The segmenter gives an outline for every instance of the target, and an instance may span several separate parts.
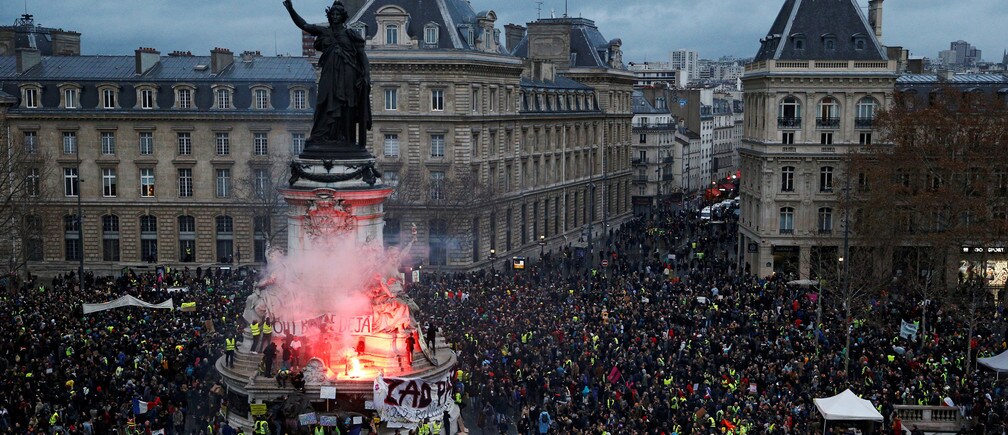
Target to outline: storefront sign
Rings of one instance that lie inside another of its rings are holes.
[[[444,412],[449,410],[453,402],[451,376],[447,375],[439,381],[429,381],[419,379],[385,378],[379,375],[374,382],[374,404],[380,417],[384,421],[407,425],[414,425],[425,419],[441,419]]]
[[[965,246],[961,248],[963,253],[997,253],[1002,254],[1008,252],[1008,250],[1004,247],[977,247]]]

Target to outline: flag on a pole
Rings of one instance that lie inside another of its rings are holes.
[[[136,416],[136,414],[143,414],[147,412],[149,408],[148,402],[144,401],[140,401],[139,399],[133,399],[133,412]]]

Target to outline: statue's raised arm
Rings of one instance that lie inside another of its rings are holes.
[[[326,29],[321,26],[309,24],[297,13],[293,7],[291,0],[284,0],[283,4],[289,13],[294,23],[303,30],[313,35],[318,35]]]

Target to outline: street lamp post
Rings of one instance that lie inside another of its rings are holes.
[[[84,269],[83,228],[82,199],[82,194],[81,161],[79,153],[79,146],[75,146],[75,151],[77,162],[77,188],[75,193],[77,194],[77,216],[78,238],[78,246],[79,250],[78,255],[79,262],[78,269],[78,279],[80,290],[84,291],[83,280]]]
[[[496,258],[497,260],[496,250],[494,249],[490,249],[488,258],[490,262],[491,270],[492,274],[494,271],[494,265]]]

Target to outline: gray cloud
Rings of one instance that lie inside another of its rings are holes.
[[[218,46],[238,51],[259,50],[266,54],[274,53],[300,55],[300,34],[290,21],[279,0],[169,0],[29,0],[28,8],[39,24],[82,32],[82,51],[91,54],[129,54],[139,46],[154,47],[165,53],[174,50],[188,50],[201,55]],[[752,56],[780,8],[782,0],[569,0],[569,15],[593,19],[607,38],[622,38],[625,60],[632,61],[666,61],[669,51],[680,48],[699,50],[701,57],[714,58],[724,55]],[[889,0],[884,5],[884,43],[909,48],[914,56],[934,57],[953,40],[964,39],[983,50],[985,60],[999,60],[1007,44],[998,28],[1008,20],[1004,0],[971,0],[967,2],[950,2],[946,0]],[[536,19],[536,0],[470,0],[475,10],[493,9],[498,15],[499,24],[528,22]],[[294,0],[295,5],[308,20],[323,21],[323,10],[330,0]],[[22,11],[20,1],[2,0],[8,7],[0,18],[10,24]],[[564,0],[543,0],[542,13],[545,18],[554,10],[558,17],[564,13]],[[865,8],[868,0],[858,0]]]

